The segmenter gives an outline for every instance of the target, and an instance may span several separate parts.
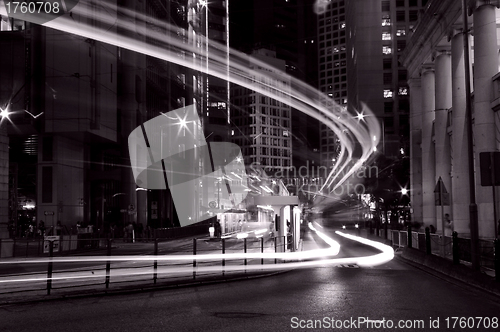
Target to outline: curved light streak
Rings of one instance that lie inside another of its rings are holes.
[[[196,255],[148,256],[98,256],[78,257],[78,259],[69,259],[65,257],[56,257],[36,260],[0,261],[0,263],[39,263],[56,262],[115,261],[170,261],[185,260],[191,262],[195,260],[199,261],[214,260],[276,258],[286,260],[291,260],[293,262],[262,265],[239,265],[217,266],[159,266],[156,271],[158,275],[165,274],[183,274],[215,272],[266,271],[287,270],[292,269],[345,264],[356,264],[361,267],[375,266],[386,263],[394,258],[394,251],[391,247],[378,242],[336,231],[336,234],[378,249],[382,253],[369,256],[325,259],[341,247],[338,243],[323,233],[319,231],[310,223],[309,227],[331,247],[303,252],[277,253],[218,254]],[[52,280],[71,280],[101,278],[107,276],[104,270],[97,270],[90,275],[89,271],[59,272],[55,271]],[[153,272],[152,267],[139,267],[135,268],[129,268],[111,269],[111,278],[120,276],[125,277],[144,275],[149,275]],[[41,277],[26,278],[0,279],[0,283],[6,283],[47,281],[46,274],[39,273]],[[295,261],[307,258],[314,258],[324,258],[321,260]]]
[[[358,112],[351,113],[321,92],[306,84],[283,73],[290,82],[290,87],[281,88],[258,81],[253,76],[250,66],[264,68],[271,72],[276,72],[275,68],[250,56],[232,49],[228,51],[226,46],[197,35],[188,31],[183,32],[181,28],[121,7],[106,6],[106,11],[93,11],[95,5],[92,0],[81,0],[72,11],[72,16],[64,15],[43,25],[47,27],[113,45],[180,65],[232,82],[284,103],[320,121],[335,133],[341,144],[341,150],[336,162],[321,190],[328,187],[330,193],[348,179],[371,154],[378,143],[380,135],[380,127],[376,118],[365,105],[361,111],[364,115],[363,120],[358,120],[355,116]],[[354,156],[354,150],[357,145],[362,150],[360,156]],[[153,45],[145,41],[145,35],[156,43]],[[99,22],[96,27],[91,25],[92,21]],[[353,158],[359,158],[359,162],[352,163]],[[98,5],[105,5],[105,1],[100,1]],[[119,35],[113,30],[120,30]],[[346,173],[341,172],[350,167]],[[258,75],[264,75],[260,70]],[[378,139],[372,141],[372,136]],[[271,76],[269,82],[274,80]],[[188,7],[188,11],[194,10]]]

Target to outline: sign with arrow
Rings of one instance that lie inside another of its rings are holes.
[[[443,182],[441,177],[439,177],[439,178],[434,191],[435,195],[435,205],[438,206],[449,206],[450,204],[450,199],[449,194],[446,189]]]

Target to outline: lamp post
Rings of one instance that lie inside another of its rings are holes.
[[[469,178],[469,184],[470,202],[469,207],[470,225],[471,247],[471,262],[474,270],[479,270],[478,249],[478,216],[475,191],[474,164],[473,135],[472,121],[471,102],[470,74],[469,49],[469,41],[468,36],[469,32],[468,21],[467,6],[468,0],[463,0],[462,3],[464,51],[465,83],[466,107],[467,135]]]
[[[0,178],[2,183],[2,187],[0,189],[1,193],[5,193],[0,200],[0,239],[9,239],[8,225],[9,221],[8,214],[8,187],[9,179],[8,181],[9,167],[9,152],[8,150],[9,140],[6,129],[6,121],[10,121],[9,116],[10,113],[8,108],[9,104],[5,105],[7,106],[0,108],[0,161],[2,165],[6,165],[2,169],[0,173]]]

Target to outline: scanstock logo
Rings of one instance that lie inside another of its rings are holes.
[[[46,1],[38,0],[21,0],[15,1],[3,0],[6,13],[9,17],[41,25],[65,14],[70,14],[70,11],[78,4],[78,0],[44,0]]]
[[[211,201],[228,202],[221,210],[219,206],[217,211],[224,212],[234,208],[245,199],[248,194],[247,188],[248,179],[239,146],[229,142],[206,142],[200,120],[194,106],[188,106],[158,116],[146,122],[132,131],[128,140],[130,157],[133,174],[137,186],[147,189],[170,189],[181,227],[211,218],[210,214],[201,214],[201,206]]]

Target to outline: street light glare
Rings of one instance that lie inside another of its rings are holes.
[[[358,121],[359,120],[363,120],[365,116],[363,113],[358,113],[357,116]]]
[[[7,108],[5,109],[0,108],[0,116],[3,120],[3,118],[8,118],[10,113]]]
[[[179,119],[179,122],[180,126],[185,128],[187,127],[187,123],[186,119]]]
[[[402,188],[401,191],[402,195],[407,195],[408,191],[406,188]]]

